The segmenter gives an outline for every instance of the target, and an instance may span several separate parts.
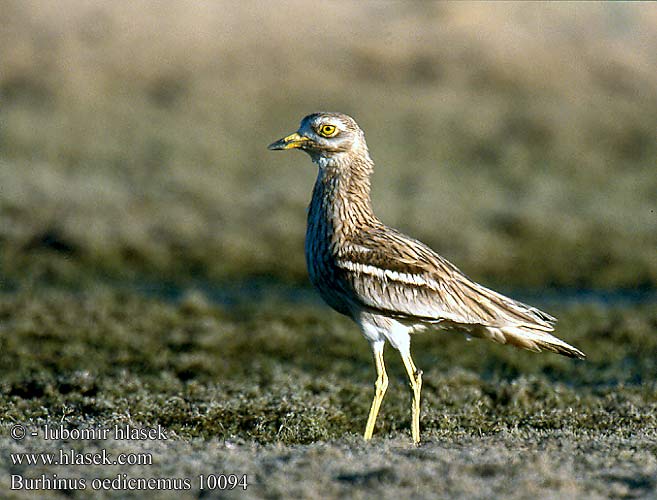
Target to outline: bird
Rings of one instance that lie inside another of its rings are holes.
[[[458,330],[468,335],[537,352],[544,350],[583,360],[586,354],[551,334],[557,320],[551,315],[478,284],[427,245],[384,224],[374,215],[371,199],[371,177],[374,167],[362,130],[352,117],[339,112],[315,112],[303,118],[297,131],[269,145],[268,150],[300,150],[308,154],[318,170],[307,215],[305,257],[310,280],[323,299],[331,308],[353,320],[371,346],[377,375],[374,394],[363,437],[370,441],[388,384],[384,358],[384,347],[387,341],[399,352],[409,380],[412,393],[411,412],[411,432],[413,443],[420,444],[420,400],[423,372],[416,367],[411,355],[411,334],[429,330]]]

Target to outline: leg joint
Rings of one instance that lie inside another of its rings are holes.
[[[377,393],[385,393],[387,389],[388,385],[388,379],[387,375],[384,371],[376,381],[375,384],[375,389]]]

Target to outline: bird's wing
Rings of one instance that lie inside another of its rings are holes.
[[[385,231],[368,232],[351,240],[336,257],[336,266],[343,271],[343,279],[348,282],[352,300],[361,306],[390,315],[430,322],[447,321],[463,325],[501,326],[516,325],[552,332],[555,319],[542,311],[504,296],[474,282],[453,265],[422,243],[387,227]]]

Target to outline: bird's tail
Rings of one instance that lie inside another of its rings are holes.
[[[558,338],[543,330],[535,329],[529,326],[521,325],[495,327],[491,326],[483,326],[479,332],[479,336],[487,338],[498,343],[513,345],[517,347],[537,352],[545,350],[554,352],[566,356],[574,358],[584,359],[587,356],[581,351]]]
[[[471,302],[477,305],[482,311],[481,316],[484,320],[470,334],[489,339],[502,344],[510,344],[521,348],[538,352],[546,350],[570,357],[582,359],[586,357],[584,353],[551,334],[557,319],[536,308],[515,300],[473,282],[472,290],[477,296]]]

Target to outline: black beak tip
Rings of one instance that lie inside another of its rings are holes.
[[[277,141],[276,141],[267,146],[267,149],[272,151],[277,150],[284,150],[286,145],[286,142],[282,139]]]

